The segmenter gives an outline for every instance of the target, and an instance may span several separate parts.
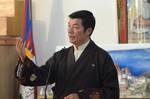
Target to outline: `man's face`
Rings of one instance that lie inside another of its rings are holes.
[[[70,43],[74,44],[74,45],[78,46],[86,42],[89,38],[90,31],[87,29],[88,30],[84,30],[84,28],[82,24],[82,20],[77,18],[73,18],[75,19],[70,19],[68,23],[68,35]]]

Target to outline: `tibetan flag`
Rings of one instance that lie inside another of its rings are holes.
[[[25,44],[25,49],[26,47],[25,52],[27,57],[35,62],[35,52],[33,40],[32,33],[32,23],[31,8],[31,0],[25,0],[24,7],[25,5],[24,14],[24,31],[22,35],[23,36],[23,40]]]
[[[36,63],[35,58],[35,52],[33,40],[32,31],[32,18],[31,14],[32,16],[31,9],[32,11],[31,6],[31,2],[33,1],[29,0],[24,0],[24,26],[23,24],[24,28],[23,26],[24,32],[22,34],[23,41],[25,46],[25,52],[26,56],[30,59],[35,63]],[[37,88],[35,87],[26,86],[20,85],[19,93],[20,95],[19,94],[19,99],[37,99]]]

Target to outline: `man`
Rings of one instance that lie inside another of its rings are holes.
[[[69,41],[74,45],[70,47],[63,49],[62,50],[55,53],[54,54],[46,63],[46,64],[40,67],[37,67],[32,61],[27,58],[21,49],[23,49],[24,51],[23,44],[19,42],[16,46],[17,51],[22,54],[21,57],[23,66],[21,78],[17,79],[24,85],[36,86],[40,85],[51,84],[55,83],[55,85],[52,89],[54,94],[54,99],[119,99],[119,90],[117,72],[115,67],[111,58],[107,52],[100,48],[92,41],[90,37],[94,29],[95,25],[95,19],[93,15],[90,11],[85,10],[81,10],[73,13],[69,15],[68,29],[68,33]]]

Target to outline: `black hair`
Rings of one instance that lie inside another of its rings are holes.
[[[91,35],[95,27],[95,16],[94,18],[93,13],[87,10],[82,10],[74,12],[69,15],[69,18],[74,19],[74,18],[78,18],[82,20],[82,24],[84,28],[85,31],[87,28],[92,28],[92,31],[90,35]]]

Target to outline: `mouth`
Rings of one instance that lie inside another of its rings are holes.
[[[69,34],[69,38],[76,38],[74,36],[70,35]]]
[[[72,41],[75,39],[75,36],[69,36],[69,40]]]

